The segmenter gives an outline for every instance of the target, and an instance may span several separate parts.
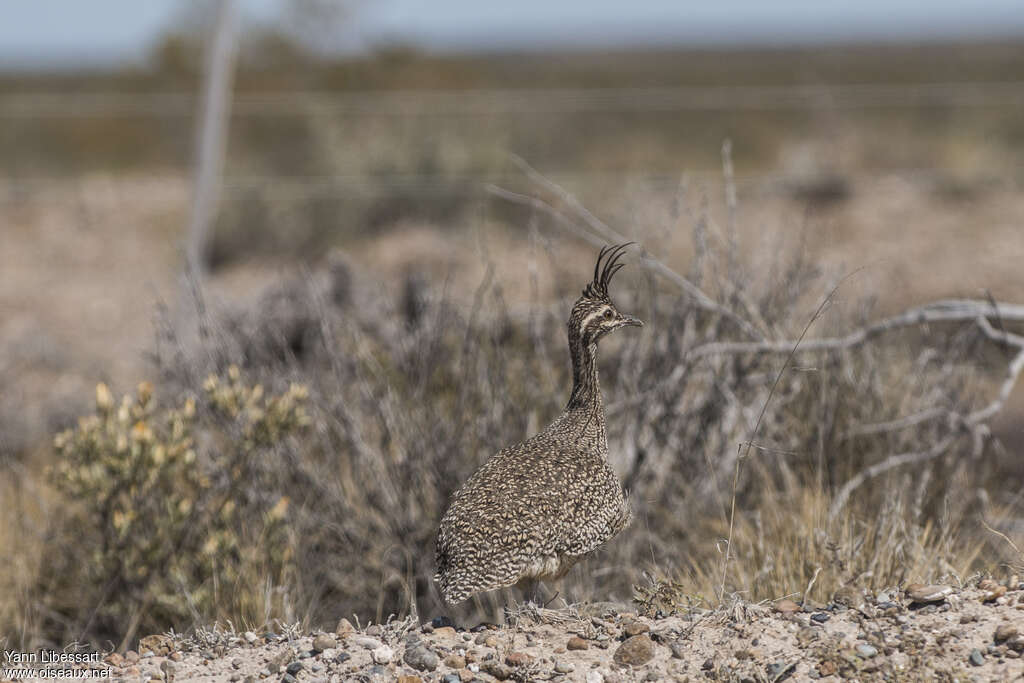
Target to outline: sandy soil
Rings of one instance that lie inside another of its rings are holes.
[[[527,607],[511,612],[506,626],[452,624],[443,616],[421,624],[412,620],[356,628],[343,619],[334,633],[301,633],[296,629],[280,629],[275,633],[201,631],[188,637],[150,636],[141,640],[138,651],[108,655],[102,662],[82,667],[109,671],[115,680],[134,681],[337,681],[430,681],[555,680],[596,682],[662,680],[776,681],[781,680],[915,680],[1024,681],[1024,586],[1013,576],[1003,584],[985,581],[960,588],[933,586],[868,595],[856,590],[841,590],[829,605],[797,605],[788,600],[756,605],[739,602],[728,608],[648,618],[622,605],[603,603],[556,610]]]

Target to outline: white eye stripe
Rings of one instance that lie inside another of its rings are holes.
[[[603,308],[591,313],[581,320],[580,329],[584,330],[590,325],[591,321],[595,319],[602,319],[606,311],[610,309]]]

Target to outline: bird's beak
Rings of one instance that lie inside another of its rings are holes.
[[[633,326],[642,327],[644,323],[639,319],[631,316],[625,315],[621,315],[619,321],[619,326]]]

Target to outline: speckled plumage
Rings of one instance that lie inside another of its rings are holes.
[[[623,266],[617,262],[626,245],[602,249],[595,267],[594,278],[573,307],[568,324],[568,337],[573,369],[573,388],[566,410],[544,430],[523,442],[503,449],[477,470],[455,494],[441,522],[437,542],[435,579],[447,604],[459,603],[474,594],[516,584],[522,580],[560,578],[585,555],[607,542],[629,523],[631,514],[620,481],[607,462],[608,451],[604,412],[596,364],[597,344],[601,337],[620,326],[643,324],[637,319],[618,313],[607,292],[610,278]]]

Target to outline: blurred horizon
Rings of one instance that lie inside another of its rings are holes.
[[[1018,2],[1001,0],[980,5],[963,0],[922,3],[909,0],[886,2],[871,0],[852,6],[824,6],[804,0],[789,0],[768,4],[747,0],[732,0],[715,5],[649,0],[627,4],[612,2],[569,2],[554,4],[531,0],[502,8],[459,0],[427,4],[413,0],[395,0],[372,3],[356,0],[236,0],[243,35],[279,30],[329,57],[359,56],[379,49],[399,46],[440,54],[457,54],[562,50],[698,48],[743,48],[950,41],[1000,41],[1024,38],[1024,12]],[[116,0],[77,4],[45,0],[7,6],[0,27],[0,71],[57,71],[147,64],[156,48],[168,35],[197,30],[212,10],[212,4],[162,0],[140,3]]]

